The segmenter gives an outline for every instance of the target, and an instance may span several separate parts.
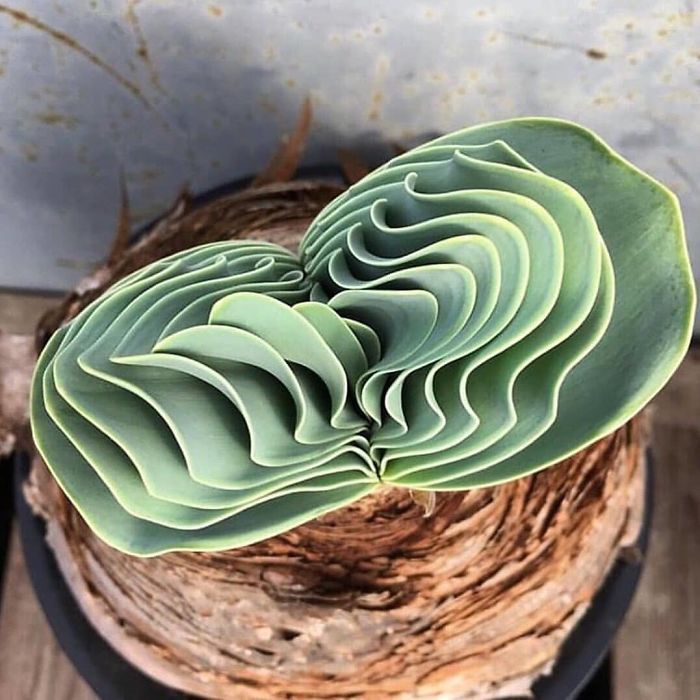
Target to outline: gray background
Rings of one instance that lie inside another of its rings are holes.
[[[361,148],[380,140],[412,143],[426,133],[444,131],[481,121],[526,115],[553,115],[577,120],[597,131],[628,158],[669,185],[681,198],[696,271],[700,267],[700,23],[691,0],[545,0],[502,0],[422,2],[403,0],[277,0],[141,0],[10,0],[10,5],[0,3],[0,287],[54,290],[67,288],[105,256],[117,219],[120,170],[126,175],[136,226],[163,211],[186,180],[198,192],[257,169],[271,155],[282,133],[295,121],[303,96],[311,95],[316,116],[306,162],[333,159],[338,146]]]

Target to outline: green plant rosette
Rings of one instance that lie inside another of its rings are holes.
[[[687,350],[696,300],[677,200],[670,191],[620,157],[590,131],[572,123],[549,119],[520,119],[472,127],[437,139],[391,160],[348,189],[319,214],[301,241],[299,256],[268,242],[233,241],[200,246],[153,263],[117,283],[53,336],[39,358],[32,387],[31,416],[35,442],[55,478],[93,531],[113,547],[145,557],[173,550],[217,550],[243,546],[276,535],[368,494],[382,484],[419,490],[454,491],[498,484],[550,466],[619,427],[643,407],[667,381]]]

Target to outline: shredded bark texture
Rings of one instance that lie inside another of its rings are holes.
[[[31,502],[48,516],[48,536],[64,575],[86,615],[105,638],[134,665],[164,683],[210,698],[496,698],[525,696],[537,677],[550,670],[566,637],[589,604],[616,557],[633,538],[642,502],[641,419],[636,419],[619,431],[552,469],[505,485],[458,494],[437,494],[434,512],[428,517],[407,491],[389,488],[292,531],[250,547],[213,554],[173,553],[145,560],[122,554],[98,540],[54,487],[38,459],[27,488]]]
[[[85,614],[105,638],[134,665],[164,683],[204,697],[261,700],[267,698],[497,698],[526,696],[535,680],[552,668],[565,638],[592,600],[617,556],[636,540],[643,506],[644,472],[641,466],[646,440],[645,417],[638,417],[610,436],[544,472],[504,485],[462,493],[438,494],[430,504],[415,501],[408,490],[384,488],[352,505],[254,546],[214,554],[174,553],[148,559],[133,558],[113,550],[94,536],[56,487],[38,457],[25,489],[30,503],[48,520],[48,536],[63,572]],[[39,347],[51,333],[120,277],[156,259],[192,245],[228,238],[258,238],[294,247],[313,217],[342,188],[325,182],[297,181],[285,184],[269,184],[222,196],[195,208],[185,194],[147,234],[88,278],[38,326]]]

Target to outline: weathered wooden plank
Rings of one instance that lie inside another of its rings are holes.
[[[640,589],[615,646],[614,669],[615,700],[693,700],[700,697],[700,555],[698,549],[698,536],[700,532],[700,351],[694,350],[689,356],[670,384],[655,402],[655,513],[650,550]]]
[[[0,292],[0,329],[8,333],[32,335],[39,319],[44,312],[60,301],[60,297],[40,294],[20,294],[8,292]]]
[[[95,700],[96,696],[79,676],[56,642],[36,599],[29,580],[17,535],[13,533],[5,577],[2,604],[0,611],[0,697],[4,700]]]

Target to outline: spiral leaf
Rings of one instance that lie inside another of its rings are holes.
[[[353,380],[369,366],[361,345],[349,328],[330,308],[307,301],[309,286],[294,256],[275,245],[243,242],[206,245],[158,262],[120,282],[51,339],[38,364],[32,404],[36,440],[55,476],[91,527],[114,546],[139,555],[174,549],[230,548],[272,535],[365,494],[377,481],[362,433],[365,423],[353,400]]]
[[[553,464],[617,428],[643,407],[668,379],[687,348],[695,300],[678,205],[671,192],[621,159],[591,133],[571,123],[544,119],[524,119],[485,125],[451,134],[401,155],[359,181],[320,212],[300,244],[300,259],[273,244],[245,242],[210,244],[159,261],[122,280],[53,337],[40,357],[33,386],[32,421],[35,439],[55,477],[95,532],[116,547],[141,556],[176,549],[224,549],[259,541],[361,497],[382,482],[412,489],[459,490],[507,481]]]

